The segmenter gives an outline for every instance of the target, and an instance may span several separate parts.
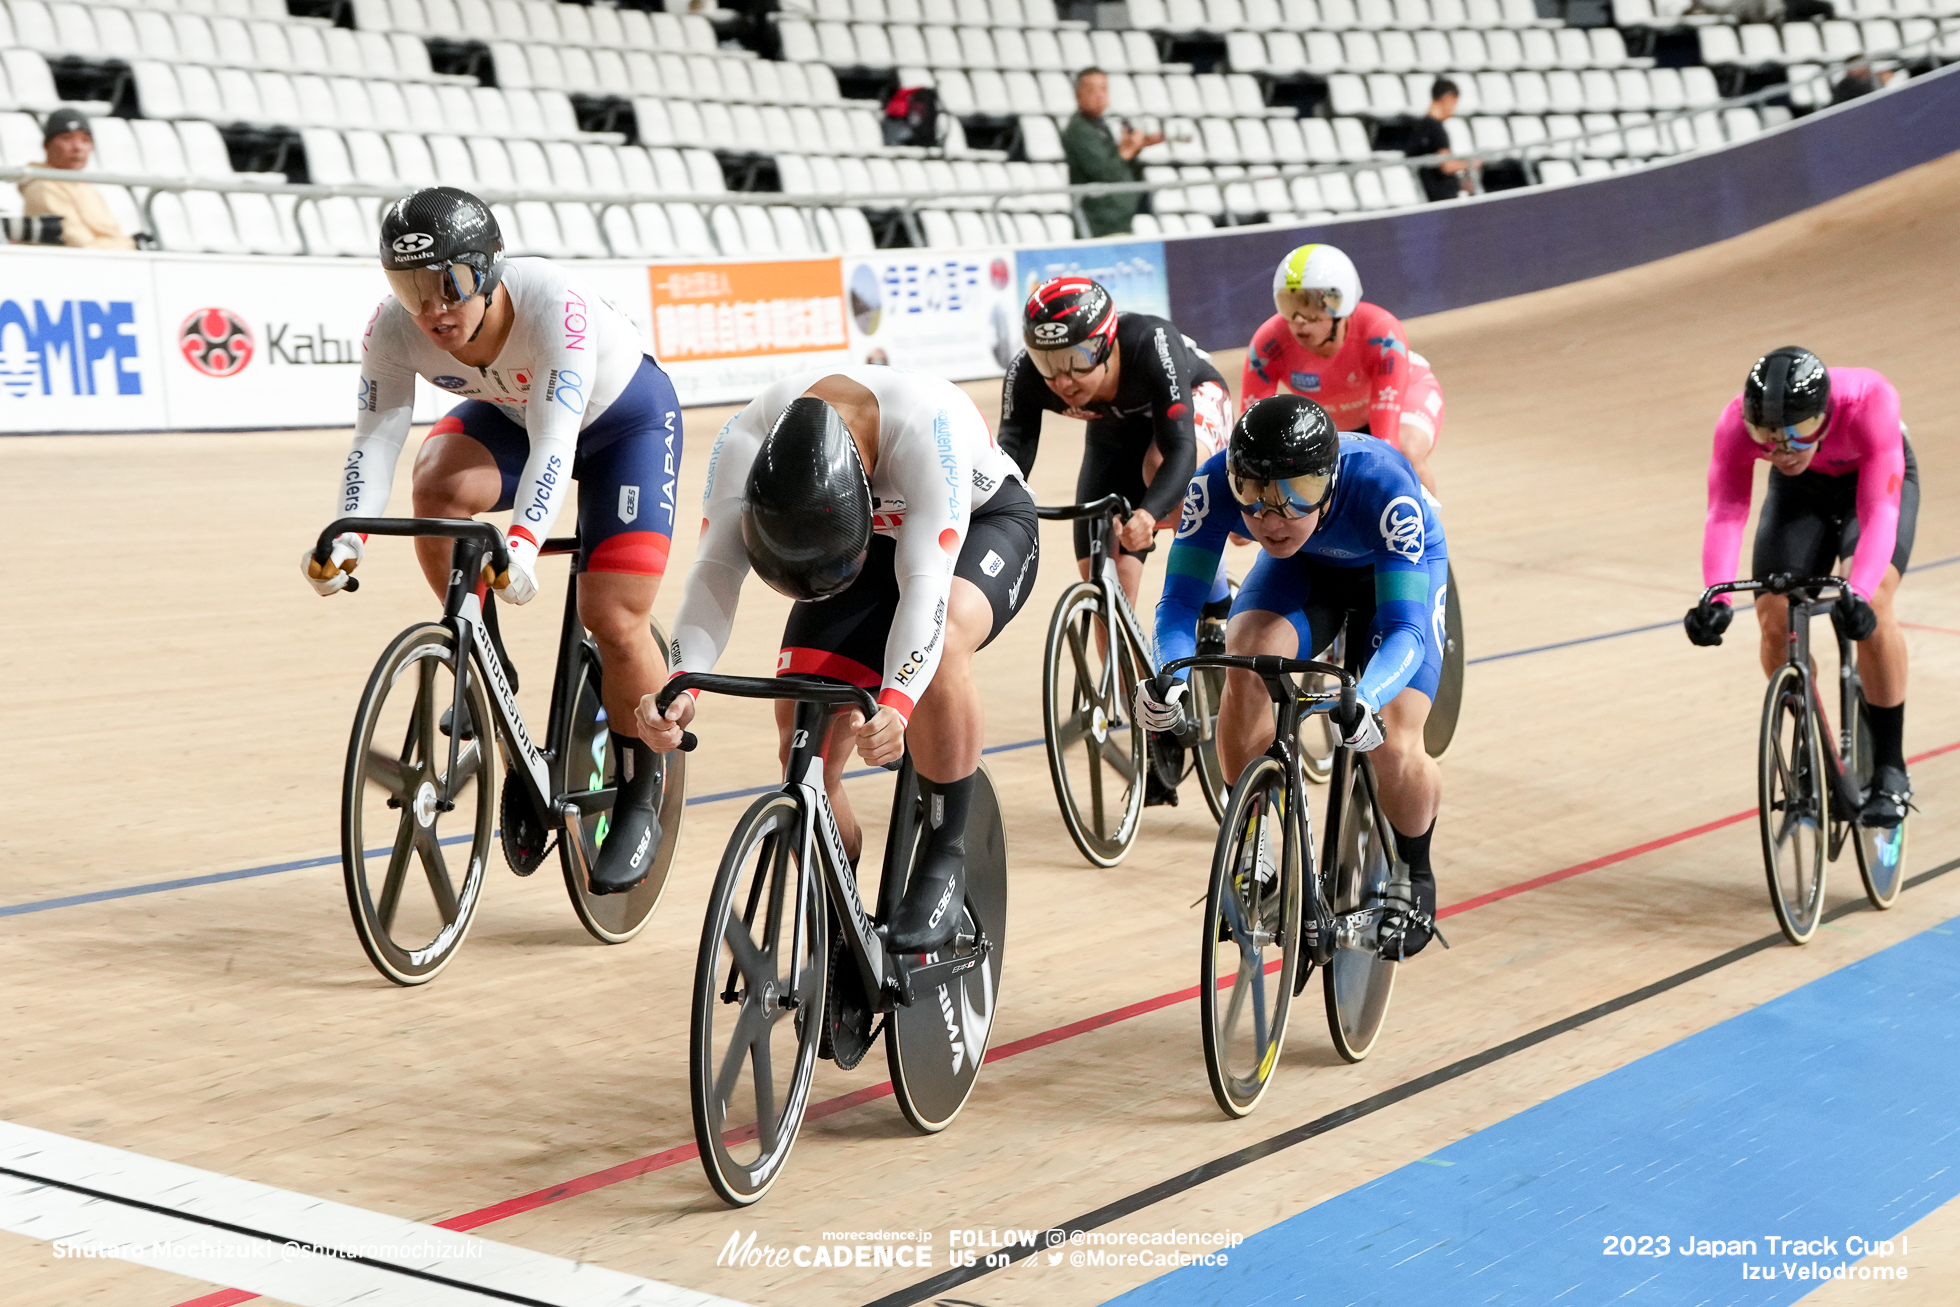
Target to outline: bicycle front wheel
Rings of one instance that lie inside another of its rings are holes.
[[[343,872],[354,927],[371,962],[387,979],[404,986],[428,983],[452,960],[468,932],[482,888],[494,822],[494,787],[487,783],[483,726],[491,720],[481,680],[469,673],[468,651],[459,651],[452,631],[438,622],[410,626],[388,646],[373,671],[357,711],[345,766],[342,809]],[[473,738],[454,741],[440,728],[444,712],[454,707],[459,674],[469,720],[478,725]],[[461,831],[444,836],[445,819]]]
[[[1144,795],[1145,733],[1130,722],[1133,693],[1144,673],[1138,652],[1111,620],[1098,587],[1085,580],[1066,590],[1050,621],[1044,668],[1044,736],[1053,785],[1065,827],[1083,856],[1095,866],[1111,867],[1123,860],[1137,836]]]
[[[1822,916],[1828,839],[1828,789],[1818,720],[1811,709],[1808,687],[1798,668],[1785,664],[1772,674],[1766,695],[1759,755],[1759,825],[1770,898],[1780,928],[1792,944],[1804,944],[1814,935]]]
[[[1220,828],[1206,903],[1199,994],[1207,1071],[1216,1102],[1227,1115],[1240,1118],[1252,1112],[1265,1092],[1280,1056],[1299,958],[1302,855],[1286,810],[1286,773],[1279,761],[1264,755],[1246,768],[1232,790]]]
[[[823,1012],[826,968],[824,895],[814,867],[805,868],[800,861],[801,812],[797,800],[779,791],[756,800],[732,833],[710,896],[695,972],[690,1048],[691,1099],[699,1155],[712,1187],[730,1205],[748,1205],[762,1198],[778,1177],[798,1134],[813,1078]]]
[[[1373,772],[1362,757],[1350,754],[1337,768],[1337,783],[1344,787],[1333,863],[1327,870],[1329,907],[1338,918],[1384,902],[1394,857],[1393,832],[1381,814],[1376,797]],[[1381,957],[1376,941],[1379,913],[1363,925],[1339,930],[1331,959],[1323,973],[1324,998],[1331,1037],[1339,1054],[1350,1063],[1366,1058],[1381,1031],[1392,993],[1397,965]]]
[[[1898,826],[1891,828],[1856,826],[1854,843],[1858,865],[1868,899],[1876,909],[1885,910],[1893,906],[1903,885],[1907,840],[1907,820],[1903,818]],[[1859,702],[1859,719],[1855,745],[1856,755],[1853,771],[1860,794],[1869,792],[1874,769],[1872,738],[1861,695]]]

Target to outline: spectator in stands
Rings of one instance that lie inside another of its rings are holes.
[[[1161,133],[1140,133],[1125,123],[1119,139],[1103,119],[1109,100],[1108,80],[1102,69],[1091,67],[1078,74],[1075,82],[1078,110],[1065,127],[1062,138],[1071,184],[1099,182],[1133,182],[1141,179],[1143,169],[1135,160],[1142,149],[1165,140]],[[1129,233],[1142,196],[1138,194],[1116,194],[1083,198],[1082,206],[1092,236]]]
[[[62,243],[70,247],[96,249],[135,249],[135,241],[124,232],[93,185],[87,182],[36,178],[21,182],[19,187],[27,216],[51,214],[62,217]],[[86,166],[93,152],[93,139],[87,117],[73,109],[61,108],[49,113],[44,126],[45,168],[79,170]]]
[[[1415,157],[1451,154],[1450,141],[1444,123],[1455,114],[1459,99],[1459,87],[1448,78],[1439,77],[1432,84],[1430,106],[1426,115],[1415,120],[1405,135],[1403,151],[1406,156]],[[1470,188],[1469,160],[1447,159],[1439,165],[1420,169],[1419,174],[1428,199],[1434,201],[1453,199]]]
[[[1891,81],[1890,72],[1875,76],[1873,70],[1868,62],[1861,61],[1848,66],[1843,77],[1834,85],[1830,102],[1834,105],[1868,94]]]

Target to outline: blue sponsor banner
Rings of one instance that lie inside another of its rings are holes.
[[[0,298],[0,393],[13,398],[143,394],[134,301],[56,300]]]
[[[1097,280],[1111,293],[1118,310],[1170,318],[1170,298],[1165,259],[1165,245],[1161,240],[1117,243],[1093,243],[1055,248],[1020,250],[1017,255],[1018,282],[1023,299],[1039,282],[1065,275],[1081,275]]]

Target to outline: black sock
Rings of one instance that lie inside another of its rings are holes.
[[[1418,878],[1430,872],[1430,845],[1435,825],[1434,819],[1428,829],[1418,836],[1407,835],[1398,830],[1394,831],[1397,855],[1410,867],[1413,876]]]
[[[638,738],[614,735],[613,742],[618,751],[620,774],[616,781],[617,793],[615,803],[617,807],[635,806],[649,808],[653,807],[656,786],[661,774],[657,752]]]
[[[925,838],[927,855],[934,858],[943,857],[964,858],[964,836],[973,790],[973,774],[959,780],[941,783],[918,777],[919,791],[925,806]]]
[[[1875,766],[1890,765],[1903,770],[1905,766],[1902,743],[1904,702],[1893,707],[1882,708],[1867,704],[1864,711],[1872,733],[1874,761]]]

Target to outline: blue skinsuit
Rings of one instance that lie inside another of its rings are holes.
[[[1434,698],[1440,673],[1448,552],[1436,503],[1421,486],[1409,462],[1390,445],[1373,437],[1343,434],[1334,503],[1298,553],[1283,560],[1261,552],[1231,611],[1263,610],[1285,615],[1299,633],[1299,657],[1309,657],[1327,647],[1349,607],[1375,608],[1368,635],[1372,649],[1359,684],[1360,697],[1375,711],[1407,687]],[[1188,486],[1156,618],[1156,651],[1161,664],[1193,654],[1199,610],[1211,588],[1230,531],[1249,533],[1230,488],[1224,451],[1201,465]],[[1362,585],[1361,568],[1372,571],[1372,597]]]

